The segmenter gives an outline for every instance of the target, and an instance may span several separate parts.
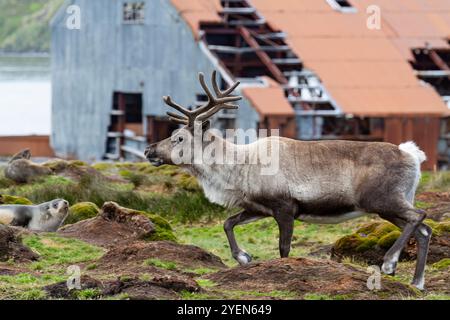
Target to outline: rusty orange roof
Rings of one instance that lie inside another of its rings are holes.
[[[172,4],[177,10],[183,18],[188,24],[192,31],[195,37],[198,38],[200,22],[220,22],[222,21],[217,12],[221,10],[220,0],[170,0]]]
[[[284,94],[284,90],[274,81],[270,78],[266,77],[262,77],[269,83],[269,87],[247,87],[242,90],[243,95],[247,98],[259,114],[265,116],[265,115],[282,116],[294,116],[294,111],[292,107],[286,98]]]
[[[409,62],[412,58],[411,49],[429,46],[433,48],[450,48],[450,0],[348,0],[357,10],[353,13],[343,13],[335,10],[324,0],[252,0],[251,3],[275,30],[280,30],[287,34],[287,42],[304,63],[305,67],[315,72],[324,84],[329,94],[344,112],[359,115],[417,114],[437,115],[448,114],[448,109],[437,92],[431,87],[420,82]],[[171,0],[195,31],[198,32],[198,20],[205,19],[213,22],[221,20],[217,13],[221,7],[218,0]],[[281,87],[272,85],[268,88],[244,89],[244,93],[252,102],[257,110],[266,114],[274,113],[281,109],[287,112],[288,103],[283,94]],[[367,19],[369,15],[366,10],[369,5],[378,5],[381,11],[381,30],[372,30],[367,27]]]

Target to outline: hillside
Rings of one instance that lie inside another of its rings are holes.
[[[49,22],[55,12],[63,2],[65,0],[22,0],[18,1],[12,0],[0,0],[0,51],[9,52],[48,52],[50,45],[50,33]]]

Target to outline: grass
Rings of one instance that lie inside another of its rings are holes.
[[[297,222],[295,224],[293,240],[293,245],[291,251],[291,256],[305,256],[318,247],[318,246],[332,243],[341,237],[348,234],[357,229],[357,226],[367,222],[370,218],[365,217],[337,225],[319,225]],[[278,228],[276,222],[272,219],[266,219],[254,223],[235,227],[235,232],[238,243],[252,256],[254,260],[265,260],[279,257],[278,248]],[[221,222],[218,223],[205,225],[191,225],[177,224],[174,228],[180,242],[188,244],[193,244],[203,248],[219,256],[227,265],[232,266],[237,265],[237,262],[232,258],[227,240]]]
[[[191,292],[184,290],[180,292],[180,296],[182,300],[206,300],[215,299],[215,297],[209,294],[199,293]]]
[[[204,288],[206,288],[213,287],[217,285],[216,283],[208,279],[198,279],[195,281],[199,284],[198,285]]]
[[[183,270],[184,272],[193,273],[200,276],[203,275],[215,272],[218,270],[204,267],[199,267],[201,268],[189,269],[185,269]]]
[[[158,268],[169,270],[175,270],[178,268],[176,263],[171,261],[164,261],[159,259],[153,258],[152,258],[144,261],[144,264],[148,266],[154,266]]]
[[[207,222],[228,216],[230,211],[220,206],[210,203],[201,191],[195,187],[196,183],[195,178],[188,176],[178,168],[171,166],[162,166],[162,169],[153,167],[148,164],[138,164],[125,163],[116,165],[96,164],[93,168],[100,168],[102,173],[106,176],[115,177],[122,177],[122,181],[109,179],[101,175],[84,174],[77,179],[59,176],[47,176],[33,183],[21,185],[11,183],[0,189],[0,194],[25,197],[29,199],[34,203],[41,203],[57,198],[64,198],[72,205],[84,202],[89,202],[101,207],[105,201],[113,201],[126,208],[154,213],[162,216],[174,222],[189,223],[202,221]],[[156,186],[161,186],[163,180],[165,187],[161,190],[151,190]],[[71,217],[67,220],[71,222]]]
[[[28,273],[23,273],[13,276],[0,276],[0,299],[34,300],[44,299],[47,297],[45,292],[42,288],[44,285],[65,280],[62,276],[50,274],[44,274],[40,276],[35,276]]]
[[[31,271],[14,275],[6,275],[0,276],[0,299],[19,299],[23,300],[46,299],[47,295],[42,288],[47,285],[67,280],[67,276],[66,272],[69,265],[84,264],[92,265],[92,263],[103,255],[104,250],[90,245],[82,241],[74,239],[60,237],[54,234],[49,234],[30,235],[22,237],[24,244],[28,246],[34,251],[40,254],[40,260],[23,266],[27,266]],[[94,293],[83,290],[78,293],[78,299],[89,299],[95,297]]]
[[[96,260],[104,253],[104,250],[86,243],[80,240],[61,237],[55,234],[48,233],[48,234],[25,236],[23,240],[24,244],[28,246],[40,255],[40,260],[31,264],[31,268],[38,270],[45,270],[52,267],[65,266],[71,264],[83,263]]]
[[[100,207],[106,201],[114,201],[127,208],[153,213],[148,217],[155,220],[158,227],[167,229],[168,223],[154,214],[158,214],[170,221],[179,242],[196,245],[219,256],[228,266],[238,265],[231,256],[227,240],[223,230],[223,222],[226,217],[234,212],[210,203],[199,189],[196,180],[172,166],[164,166],[156,168],[144,163],[109,164],[101,163],[93,166],[106,176],[83,175],[78,178],[51,176],[27,185],[18,185],[2,179],[0,174],[0,194],[14,195],[28,198],[34,203],[44,202],[57,197],[64,197],[72,203],[91,202]],[[104,250],[75,239],[62,238],[54,234],[24,235],[24,243],[40,254],[41,259],[26,266],[30,271],[18,275],[0,277],[0,299],[45,299],[46,295],[41,288],[47,284],[63,281],[67,278],[66,269],[68,265],[77,264],[84,266],[84,271],[97,269],[97,259],[103,254]],[[352,233],[368,222],[381,221],[373,217],[363,217],[336,225],[319,225],[295,222],[291,256],[309,256],[316,250],[333,243],[344,236]],[[266,219],[235,228],[238,243],[250,253],[255,261],[278,258],[278,228],[274,219]],[[207,290],[212,290],[208,294],[184,292],[180,296],[185,299],[238,298],[242,297],[288,299],[293,297],[294,293],[281,291],[268,292],[238,291],[214,292],[215,282],[198,278],[199,285]],[[425,173],[421,182],[420,190],[446,190],[448,181],[445,173],[432,174]],[[168,270],[178,270],[179,266],[174,262],[154,258],[146,260],[145,264]],[[413,263],[403,262],[399,264],[398,280],[409,282]],[[78,294],[77,299],[95,299],[99,297],[99,292],[95,290],[81,290]],[[448,261],[444,260],[428,268],[434,272],[448,272]],[[333,296],[311,293],[304,299],[346,299],[346,296]],[[200,276],[217,271],[209,268],[180,269]],[[430,292],[423,299],[444,299],[449,297],[440,292]],[[424,202],[418,202],[418,207],[428,208],[431,204]],[[116,295],[110,299],[128,299],[128,295]],[[361,263],[346,261],[357,265],[364,267]],[[322,258],[329,258],[324,253]]]
[[[90,300],[99,298],[101,295],[101,290],[94,288],[91,288],[87,289],[81,290],[74,292],[75,296],[78,300]]]
[[[308,293],[303,296],[303,299],[308,300],[347,300],[351,299],[351,296],[347,295],[333,295],[335,296],[324,294],[312,293]]]
[[[450,171],[439,171],[437,172],[422,172],[421,180],[418,188],[418,192],[431,191],[437,192],[440,191],[446,191],[450,190]]]
[[[252,291],[253,290],[248,291],[234,290],[228,290],[223,293],[227,296],[228,299],[242,299],[242,297],[261,298],[268,298],[266,297],[277,299],[292,299],[299,295],[293,292],[287,291],[276,290],[268,292]]]

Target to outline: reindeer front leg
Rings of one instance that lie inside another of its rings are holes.
[[[285,258],[289,256],[294,227],[294,216],[284,213],[286,212],[281,213],[281,212],[274,216],[279,228],[279,250],[281,258]]]
[[[257,213],[253,213],[243,210],[242,211],[228,218],[224,223],[224,230],[228,239],[231,251],[233,258],[239,262],[239,264],[244,265],[250,263],[252,259],[250,255],[239,247],[235,238],[234,231],[234,226],[245,224],[268,217],[268,216],[263,214]]]

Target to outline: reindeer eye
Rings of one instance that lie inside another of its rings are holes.
[[[178,142],[182,142],[184,138],[181,136],[178,137]]]

